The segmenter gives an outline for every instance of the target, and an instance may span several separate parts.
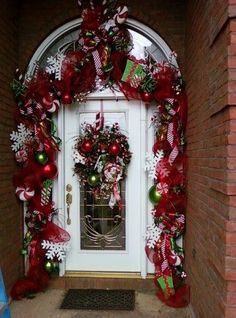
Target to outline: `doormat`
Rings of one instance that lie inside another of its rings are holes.
[[[66,294],[61,305],[60,309],[70,309],[93,310],[134,310],[135,304],[135,290],[115,290],[93,289],[69,289]]]

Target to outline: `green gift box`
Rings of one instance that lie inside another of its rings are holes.
[[[137,79],[141,81],[141,80],[145,78],[146,74],[143,68],[143,66],[133,61],[128,59],[126,63],[126,66],[123,74],[121,79],[122,81],[130,83],[132,80]]]
[[[157,278],[157,281],[159,284],[166,299],[167,299],[171,296],[175,294],[174,286],[173,281],[173,280],[172,276],[163,274]]]

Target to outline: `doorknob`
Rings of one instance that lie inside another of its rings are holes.
[[[72,194],[70,193],[72,190],[72,186],[69,184],[67,184],[66,188],[67,192],[66,196],[67,212],[67,224],[69,225],[71,224],[70,213],[70,206],[72,203]]]

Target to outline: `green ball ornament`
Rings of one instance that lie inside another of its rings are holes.
[[[52,265],[53,270],[52,270],[54,274],[59,274],[59,263],[55,261],[54,262],[53,260]]]
[[[87,181],[90,186],[93,187],[97,186],[100,182],[100,175],[95,173],[94,174],[90,174],[88,177]]]
[[[44,267],[45,269],[48,273],[52,273],[54,268],[53,263],[52,261],[48,260],[44,263]]]
[[[162,194],[156,190],[156,186],[154,184],[149,190],[149,199],[151,202],[151,203],[155,205],[159,203],[162,197]]]
[[[35,158],[38,163],[42,165],[45,165],[47,163],[48,159],[48,157],[46,153],[44,152],[38,152],[35,154]]]

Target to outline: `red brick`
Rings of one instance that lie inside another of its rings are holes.
[[[227,270],[225,273],[225,279],[228,280],[236,280],[236,271],[231,270]]]
[[[225,310],[225,317],[230,318],[235,318],[236,316],[236,308],[232,306],[233,307],[226,307]]]
[[[227,289],[226,290],[230,292],[236,292],[236,281],[228,281],[226,287],[227,285]]]
[[[226,295],[225,302],[230,305],[234,305],[236,302],[236,293],[227,293]]]
[[[228,12],[230,18],[231,16],[231,18],[236,16],[236,5],[234,4],[230,5],[229,4]]]
[[[225,227],[226,231],[232,232],[236,232],[236,222],[234,221],[225,221]]]

